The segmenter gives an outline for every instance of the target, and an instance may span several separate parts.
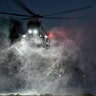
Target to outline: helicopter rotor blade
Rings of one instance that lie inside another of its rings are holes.
[[[60,17],[45,17],[42,19],[52,19],[50,20],[55,19],[82,19],[82,17],[78,18],[72,18]],[[29,17],[25,18],[20,18],[23,20],[28,20],[32,19],[32,17]]]
[[[26,15],[13,13],[5,12],[0,12],[0,14],[4,14],[17,16],[26,17],[33,17],[30,15]]]
[[[42,17],[45,19],[82,19],[82,17],[76,18],[72,18],[68,17],[70,18],[64,17]]]
[[[27,12],[32,15],[37,15],[34,13],[29,9],[21,2],[19,1],[21,0],[10,0],[13,1],[15,3]]]
[[[22,20],[28,20],[32,19],[32,17],[29,17],[25,18],[19,18]]]
[[[77,8],[79,9],[74,9],[66,11],[54,13],[45,15],[43,15],[43,17],[48,16],[58,15],[68,13],[79,11],[80,11],[91,8],[91,6],[84,6],[86,7]]]

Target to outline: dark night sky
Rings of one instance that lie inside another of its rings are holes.
[[[84,22],[88,21],[90,19],[84,20],[87,17],[91,19],[96,16],[96,5],[95,7],[96,3],[96,0],[21,0],[27,7],[35,13],[38,13],[42,15],[48,14],[56,12],[60,12],[73,9],[80,8],[86,6],[90,6],[93,8],[85,10],[71,13],[69,13],[62,15],[58,15],[56,16],[67,17],[84,17],[83,21]],[[12,0],[0,0],[0,11],[9,12],[17,13],[28,14],[28,13],[23,10],[17,5],[12,2],[10,1]],[[45,29],[51,29],[49,28],[60,26],[61,24],[70,23],[70,21],[75,22],[81,22],[82,20],[81,21],[79,20],[47,20],[43,19],[42,21],[43,25],[47,28]]]

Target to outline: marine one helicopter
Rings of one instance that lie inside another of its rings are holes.
[[[42,18],[47,19],[82,19],[80,18],[71,18],[57,17],[52,17],[59,14],[72,13],[70,12],[80,11],[91,8],[90,6],[87,6],[76,9],[69,10],[61,12],[54,13],[50,14],[42,15],[33,13],[30,9],[29,9],[21,2],[19,1],[21,0],[10,0],[15,3],[24,10],[28,13],[30,14],[28,15],[18,14],[14,13],[4,12],[0,12],[0,14],[3,14],[16,16],[23,17],[20,19],[24,20],[28,20],[27,23],[27,31],[24,35],[23,32],[21,37],[23,38],[27,38],[25,37],[28,36],[32,38],[33,37],[40,37],[38,38],[42,41],[42,45],[45,47],[49,47],[50,45],[50,38],[52,38],[52,34],[51,33],[47,33],[45,29],[42,25],[41,23],[41,19],[44,19]]]

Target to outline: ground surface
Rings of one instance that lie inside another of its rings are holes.
[[[47,94],[41,95],[43,94],[39,95],[22,95],[18,94],[14,95],[15,94],[6,95],[9,96],[94,96],[94,95],[87,93],[89,94],[85,94],[75,95],[55,95]],[[4,95],[0,95],[1,96],[6,96]]]

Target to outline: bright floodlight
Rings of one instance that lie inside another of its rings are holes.
[[[48,38],[48,36],[46,35],[43,37]]]
[[[38,30],[36,29],[34,29],[33,32],[34,34],[38,34]]]
[[[30,35],[32,33],[32,29],[29,29],[28,32]]]
[[[27,36],[25,34],[21,36],[24,38]]]

